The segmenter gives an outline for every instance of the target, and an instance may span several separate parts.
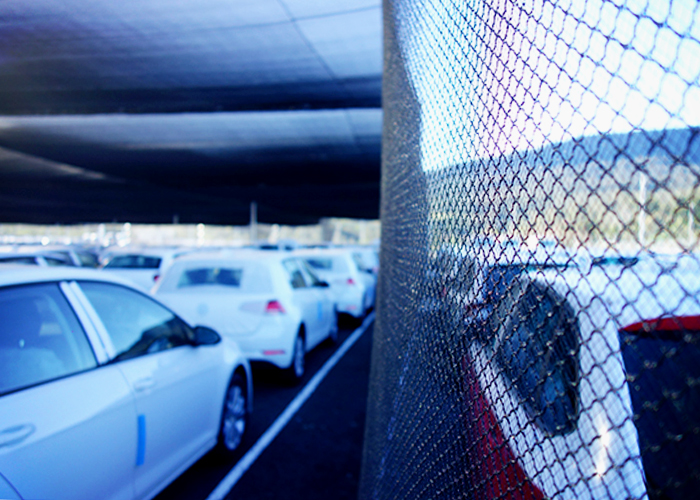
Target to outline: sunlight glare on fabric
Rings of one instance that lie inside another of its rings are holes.
[[[415,18],[412,28],[419,29],[425,44],[403,44],[409,74],[421,105],[423,169],[431,170],[479,158],[503,155],[585,136],[630,132],[634,130],[657,130],[700,125],[700,85],[700,8],[695,0],[644,0],[616,1],[601,0],[558,2],[500,0],[492,4],[478,2],[470,6],[452,4],[439,15],[419,15],[406,6],[397,18]],[[451,82],[464,80],[463,73],[476,67],[478,77],[461,86],[452,86]],[[453,139],[468,134],[481,140],[468,142],[468,147],[454,145],[464,143]],[[438,0],[430,0],[422,9],[439,13]],[[487,29],[486,24],[497,27],[495,31]]]

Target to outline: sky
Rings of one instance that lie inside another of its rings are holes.
[[[400,2],[397,11],[398,33],[411,80],[420,103],[422,124],[421,143],[424,170],[432,170],[481,157],[505,154],[583,136],[700,125],[700,3],[695,0],[521,0],[468,1],[448,0],[428,0],[419,6],[414,2]]]

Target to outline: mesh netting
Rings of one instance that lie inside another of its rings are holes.
[[[450,1],[385,0],[385,47],[381,267],[361,498],[587,499],[692,499],[700,496],[700,256],[697,252],[700,166],[700,5],[694,0]]]

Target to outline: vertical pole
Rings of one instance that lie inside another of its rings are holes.
[[[359,232],[358,239],[357,243],[362,244],[364,244],[363,245],[367,243],[366,230],[367,223],[365,220],[361,220],[359,226]]]
[[[690,201],[688,208],[688,243],[691,247],[694,243],[694,212],[695,206],[694,202]]]
[[[252,244],[256,243],[258,239],[257,222],[257,204],[254,200],[250,204],[250,226],[249,224],[250,232],[250,241]]]
[[[197,244],[196,242],[197,247],[200,247],[204,245],[205,237],[205,224],[201,223],[199,223],[196,227],[196,236]]]
[[[640,206],[640,210],[638,220],[638,237],[639,243],[641,247],[645,247],[645,237],[646,215],[646,190],[647,178],[645,173],[640,172],[639,187]]]

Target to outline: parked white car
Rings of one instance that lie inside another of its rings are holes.
[[[308,249],[300,250],[294,253],[303,259],[321,279],[329,284],[337,305],[337,310],[342,313],[346,313],[356,318],[363,318],[375,302],[377,278],[371,273],[361,271],[353,254],[353,250],[344,248],[330,248],[328,249]]]
[[[6,266],[0,270],[0,498],[89,500],[100,499],[150,499],[218,443],[221,452],[233,452],[239,447],[252,406],[252,381],[249,365],[234,342],[205,327],[193,328],[160,303],[123,280],[98,271],[78,268],[42,268],[26,266]]]
[[[150,292],[165,269],[170,266],[177,257],[187,254],[188,251],[180,249],[168,249],[147,248],[143,249],[125,249],[109,253],[102,268],[105,271],[129,280],[137,285],[143,290]]]
[[[368,246],[354,246],[348,248],[352,250],[353,258],[358,266],[359,270],[370,273],[376,277],[379,271],[379,253],[377,248]]]
[[[95,268],[99,266],[99,262],[97,253],[82,247],[75,245],[20,245],[16,246],[16,253],[34,253],[49,254],[67,259],[73,265],[79,267],[86,267]]]
[[[62,254],[47,251],[31,252],[23,251],[25,252],[6,252],[0,253],[0,264],[12,264],[33,265],[43,267],[66,266],[75,266],[70,258]]]
[[[314,276],[301,259],[287,252],[251,250],[240,250],[232,252],[200,253],[181,257],[169,268],[154,289],[154,294],[189,321],[213,327],[223,335],[233,337],[249,360],[267,362],[287,371],[290,378],[297,381],[304,375],[304,354],[329,337],[335,342],[338,333],[337,312],[327,285]]]
[[[697,436],[699,391],[697,385],[685,382],[700,375],[697,339],[700,332],[700,268],[696,256],[679,256],[667,260],[647,255],[625,256],[608,254],[594,258],[538,261],[475,263],[474,284],[461,305],[467,313],[464,366],[466,399],[471,402],[466,418],[477,424],[471,458],[489,465],[478,474],[483,480],[476,498],[490,498],[498,489],[516,488],[533,498],[581,499],[634,498],[689,498],[695,495],[700,481],[692,477],[700,441]]]

